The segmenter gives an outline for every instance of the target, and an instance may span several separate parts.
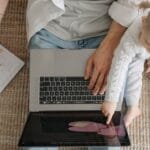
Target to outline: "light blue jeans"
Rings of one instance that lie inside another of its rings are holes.
[[[81,40],[75,41],[69,41],[63,40],[59,38],[51,33],[44,29],[42,29],[42,30],[34,35],[31,39],[29,43],[29,49],[40,49],[40,48],[44,49],[51,48],[68,49],[78,49],[89,48],[87,49],[97,48],[100,44],[102,40],[103,40],[105,36],[101,36],[89,38]]]
[[[42,30],[34,35],[31,39],[29,43],[29,49],[44,49],[51,48],[68,49],[82,49],[84,48],[93,49],[98,47],[104,38],[106,36],[101,36],[89,38],[76,41],[66,41],[61,39],[47,31],[48,30],[43,29]],[[87,148],[89,149],[87,150],[120,150],[120,148],[118,147],[106,147],[92,146]],[[27,147],[22,149],[27,150],[58,150],[58,148],[56,147],[38,147],[40,148],[36,147],[32,148],[33,147]],[[79,150],[81,149],[79,148],[75,148]]]

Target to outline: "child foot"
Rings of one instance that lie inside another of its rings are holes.
[[[135,106],[130,106],[132,107],[129,107],[124,117],[125,126],[128,127],[136,117],[140,116],[141,112],[139,108]]]

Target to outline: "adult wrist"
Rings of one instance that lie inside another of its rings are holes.
[[[116,40],[112,39],[113,40],[105,38],[101,43],[97,50],[102,52],[105,53],[109,53],[111,57],[112,55],[113,57],[113,54],[118,42],[116,44]]]
[[[122,34],[118,34],[114,32],[114,33],[107,35],[103,41],[101,43],[99,47],[99,49],[103,50],[104,51],[108,50],[106,51],[113,54],[116,48],[120,42],[120,41],[122,37],[123,33]]]

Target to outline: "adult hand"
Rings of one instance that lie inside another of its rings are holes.
[[[102,46],[97,49],[90,57],[87,62],[86,70],[85,70],[85,79],[90,79],[90,82],[88,87],[90,90],[92,90],[94,95],[97,95],[98,93],[103,94],[105,92],[106,84],[107,83],[107,76],[111,65],[113,54],[109,51],[107,49],[110,49],[112,47],[110,46],[110,48],[107,46],[107,49],[105,48],[105,46]]]
[[[103,94],[105,90],[106,85],[107,77],[111,64],[113,56],[114,51],[118,45],[122,36],[126,30],[127,29],[116,22],[114,20],[111,25],[107,35],[100,46],[91,56],[88,60],[87,63],[85,71],[85,79],[90,79],[89,88],[91,90],[92,90],[94,95],[97,95],[98,93]]]

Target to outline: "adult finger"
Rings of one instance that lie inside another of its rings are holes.
[[[94,89],[92,88],[94,87],[98,77],[99,73],[98,69],[95,68],[97,67],[95,67],[92,74],[88,88],[90,89]]]
[[[107,81],[107,77],[105,77],[104,83],[103,83],[101,88],[99,92],[99,94],[104,94],[106,90]]]
[[[84,76],[85,80],[89,79],[91,75],[93,63],[92,64],[92,59],[90,58],[87,62],[85,71],[85,75]]]
[[[99,91],[100,90],[103,83],[104,77],[105,76],[101,73],[99,76],[93,91],[94,96],[95,95],[97,95]]]

